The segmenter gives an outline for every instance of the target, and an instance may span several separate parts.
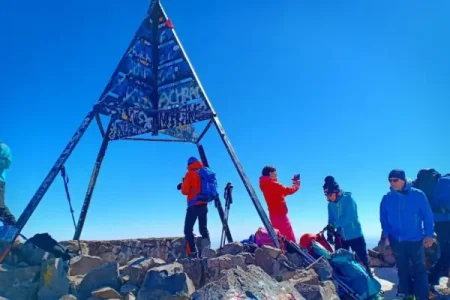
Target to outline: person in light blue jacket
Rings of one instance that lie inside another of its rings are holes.
[[[368,260],[367,247],[358,215],[357,206],[350,192],[346,192],[342,191],[333,176],[326,176],[323,187],[324,193],[328,201],[328,227],[336,230],[341,239],[341,245],[335,245],[341,248],[354,251],[363,264],[368,268]]]
[[[414,296],[416,300],[424,300],[428,299],[428,277],[425,262],[425,252],[424,245],[426,248],[433,246],[434,224],[433,214],[427,198],[423,192],[413,187],[407,182],[404,170],[394,169],[389,174],[390,191],[383,197],[380,206],[380,221],[382,229],[382,238],[385,238],[386,244],[391,246],[395,258],[398,271],[399,283],[398,290],[399,296],[406,298]],[[413,286],[412,285],[410,276],[412,272]],[[412,268],[410,273],[410,264],[412,264]]]
[[[6,175],[6,171],[10,166],[12,162],[12,156],[10,148],[4,143],[0,142],[0,220],[7,225],[15,225],[16,221],[15,217],[12,214],[8,208],[5,203],[5,193]]]

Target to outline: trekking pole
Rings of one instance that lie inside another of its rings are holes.
[[[2,222],[4,226],[10,226],[6,223],[5,223],[4,219],[0,217],[0,222]],[[26,241],[28,240],[23,234],[19,234],[20,238],[21,237]]]
[[[227,223],[228,223],[228,221],[230,206],[232,203],[232,193],[233,185],[229,182],[228,182],[224,190],[225,208],[225,212],[224,217]],[[221,238],[220,248],[222,248],[225,244],[225,237],[226,239],[225,232],[225,228],[223,228]]]

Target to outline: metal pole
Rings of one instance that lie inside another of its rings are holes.
[[[93,193],[97,180],[99,173],[109,142],[109,134],[113,124],[114,124],[115,120],[111,119],[108,126],[99,151],[96,160],[92,173],[88,188],[85,197],[83,204],[78,221],[74,235],[73,240],[79,240],[82,232],[88,211]]]

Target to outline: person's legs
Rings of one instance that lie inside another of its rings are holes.
[[[283,215],[285,216],[272,217],[270,218],[273,227],[279,230],[281,235],[285,237],[286,239],[296,243],[296,241],[292,226],[289,219],[287,215]]]
[[[16,221],[15,217],[12,214],[8,208],[5,203],[5,183],[1,181],[0,182],[0,219],[7,225],[15,225]]]
[[[207,222],[208,206],[206,205],[201,205],[194,208],[198,211],[197,212],[199,223],[199,230],[200,234],[202,237],[202,239],[206,239],[210,246],[210,239],[209,232],[207,226]]]
[[[438,284],[439,278],[442,276],[448,276],[449,272],[450,262],[450,222],[435,222],[435,230],[440,248],[440,257],[436,265],[432,268],[429,280],[430,280],[430,284],[434,285]]]
[[[197,248],[195,242],[193,231],[194,226],[197,219],[197,213],[195,209],[194,208],[196,207],[189,207],[186,212],[186,215],[184,227],[184,233],[187,245],[187,253],[188,255],[192,255],[194,256],[198,254]]]
[[[422,240],[417,242],[407,242],[407,247],[406,251],[410,260],[412,263],[412,275],[414,282],[414,292],[417,300],[428,300],[428,280],[427,271],[425,265],[425,251]]]
[[[399,281],[398,288],[398,294],[409,295],[410,293],[409,280],[410,276],[409,269],[409,258],[407,254],[407,249],[408,245],[404,242],[400,242],[391,237],[390,236],[389,240],[395,259],[398,272],[398,277]]]
[[[364,265],[367,269],[368,265],[368,256],[365,238],[362,235],[361,237],[347,241],[351,248],[356,254],[359,259]]]

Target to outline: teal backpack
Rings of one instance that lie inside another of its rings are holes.
[[[330,262],[337,274],[342,280],[345,283],[358,295],[365,300],[379,299],[382,292],[381,289],[381,284],[368,273],[365,267],[358,262],[354,254],[344,249],[340,249],[331,254],[331,258]]]

